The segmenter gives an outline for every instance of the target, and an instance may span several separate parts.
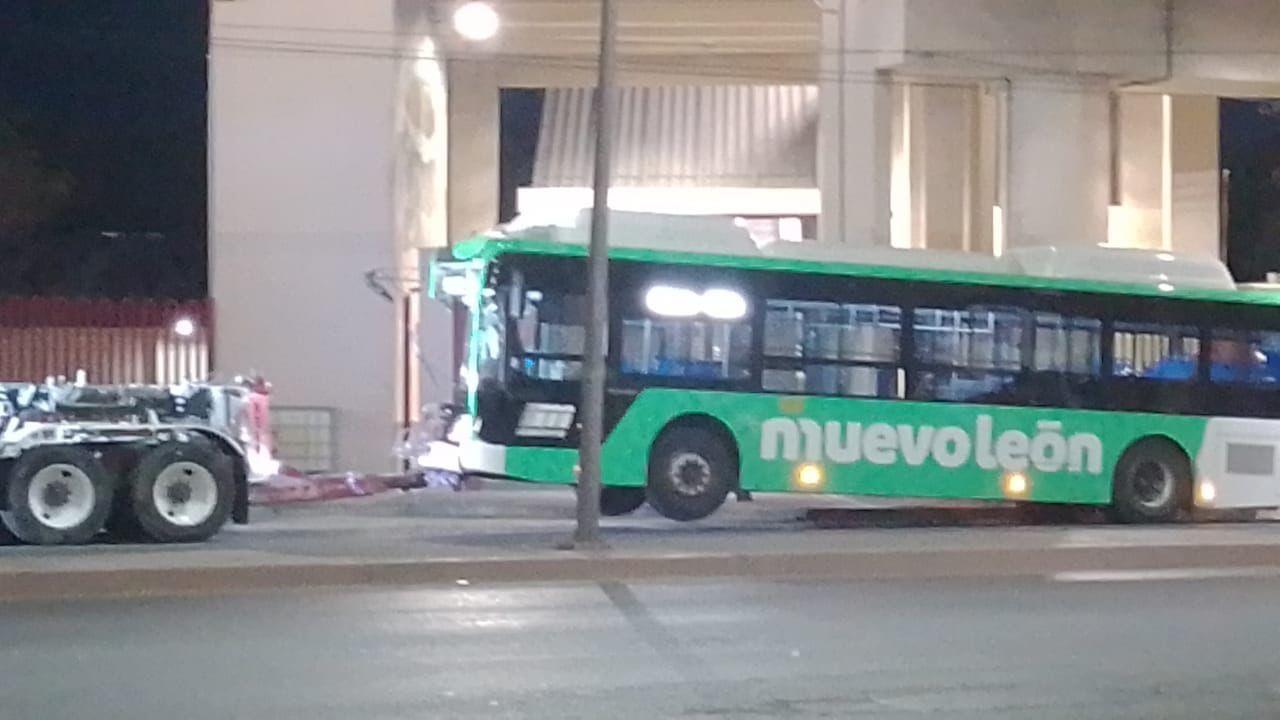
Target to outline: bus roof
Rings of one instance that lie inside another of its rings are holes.
[[[1221,262],[1151,251],[1097,247],[1072,248],[1036,247],[1014,250],[999,258],[974,253],[853,247],[832,244],[776,242],[757,245],[744,229],[725,219],[612,212],[610,226],[610,257],[615,259],[762,270],[1080,292],[1111,293],[1280,307],[1280,293],[1240,291]],[[454,246],[453,254],[456,259],[491,259],[507,253],[577,257],[586,256],[587,224],[580,220],[572,225],[525,226],[476,235]]]

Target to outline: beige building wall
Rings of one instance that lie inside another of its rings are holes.
[[[1221,257],[1221,180],[1219,150],[1219,102],[1216,96],[1196,96],[1135,93],[1118,96],[1118,144],[1116,188],[1109,232],[1110,245],[1168,250],[1183,253]]]
[[[498,199],[500,160],[500,92],[497,68],[490,62],[473,59],[455,59],[448,62],[449,79],[448,115],[451,132],[449,147],[448,242],[455,243],[473,234],[491,229],[498,221]]]
[[[210,290],[217,311],[215,368],[222,373],[260,371],[272,382],[275,405],[325,408],[334,412],[335,469],[386,470],[394,466],[390,451],[404,411],[406,394],[417,391],[413,368],[406,389],[404,295],[417,273],[417,246],[440,242],[443,213],[443,90],[434,48],[427,37],[402,31],[394,0],[368,0],[356,14],[347,0],[272,0],[272,2],[213,2],[210,60]],[[389,303],[368,288],[363,274],[378,270],[394,297]]]
[[[1164,171],[1166,185],[1167,247],[1182,253],[1214,256],[1226,260],[1221,245],[1221,178],[1219,150],[1219,102],[1217,97],[1195,96],[1167,96],[1166,109],[1168,124],[1166,135],[1168,168]]]

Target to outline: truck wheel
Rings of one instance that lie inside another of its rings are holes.
[[[1175,520],[1179,512],[1190,505],[1189,499],[1193,478],[1192,468],[1185,454],[1171,442],[1160,438],[1147,438],[1132,445],[1124,452],[1116,466],[1113,484],[1113,512],[1121,522],[1134,523],[1167,522]]]
[[[600,502],[602,515],[613,517],[629,514],[640,508],[645,503],[645,492],[643,488],[621,487],[607,487],[601,487]]]
[[[737,467],[731,452],[716,435],[700,427],[678,426],[664,432],[654,444],[651,450],[646,495],[650,505],[662,515],[673,520],[686,521],[701,519],[711,514],[722,505],[728,493],[737,483]]]
[[[14,536],[26,543],[45,545],[86,543],[102,528],[111,507],[114,482],[110,475],[93,453],[83,447],[50,445],[35,448],[24,453],[12,467],[6,487],[8,509],[0,513],[0,518]]]
[[[128,508],[142,536],[157,542],[200,542],[212,536],[225,524],[231,512],[235,491],[232,468],[230,459],[206,443],[181,443],[173,442],[158,446],[144,455],[132,473]]]

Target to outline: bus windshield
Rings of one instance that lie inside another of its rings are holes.
[[[524,377],[542,380],[565,381],[579,380],[581,374],[586,310],[584,295],[569,283],[553,281],[519,269],[496,264],[490,268],[489,281],[481,296],[478,324],[473,330],[470,341],[477,345],[467,356],[474,359],[479,379],[495,381]]]
[[[579,380],[582,369],[581,358],[584,346],[586,305],[584,296],[553,289],[528,287],[519,281],[507,288],[511,299],[511,366],[515,372],[529,377],[547,380]],[[517,280],[522,279],[517,272]]]

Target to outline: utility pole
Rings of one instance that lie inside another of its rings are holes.
[[[611,175],[612,135],[615,122],[616,24],[614,0],[601,0],[598,81],[593,104],[593,115],[596,134],[593,179],[593,201],[588,258],[587,321],[585,332],[582,395],[579,414],[581,420],[580,441],[580,469],[577,486],[577,522],[572,545],[581,548],[601,547],[602,543],[599,524],[602,477],[601,454],[606,376],[605,360],[608,314],[608,198]]]

